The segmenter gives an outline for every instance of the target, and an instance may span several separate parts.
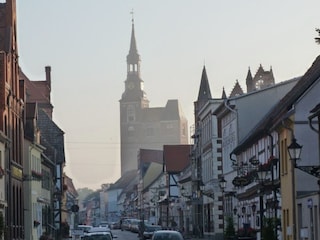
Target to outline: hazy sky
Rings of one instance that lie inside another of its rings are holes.
[[[135,30],[138,50],[141,57],[141,72],[150,107],[164,107],[168,99],[179,99],[190,126],[194,122],[193,113],[193,105],[198,93],[202,69],[205,64],[213,97],[221,98],[223,86],[228,96],[236,81],[246,90],[245,79],[249,67],[254,75],[261,63],[266,71],[272,66],[276,82],[287,80],[304,74],[320,52],[320,46],[315,44],[314,37],[318,36],[315,29],[320,27],[320,0],[270,0],[266,1],[240,0],[221,1],[213,0],[91,0],[17,0],[17,21],[19,56],[19,63],[26,75],[32,80],[45,80],[45,66],[50,65],[52,69],[52,102],[54,106],[54,120],[65,133],[66,165],[66,173],[72,178],[76,188],[86,187],[97,189],[103,183],[115,182],[120,176],[120,150],[119,101],[124,90],[124,82],[126,78],[126,58],[129,48],[131,29],[132,8],[134,12]]]

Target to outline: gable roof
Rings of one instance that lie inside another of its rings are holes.
[[[129,187],[132,187],[132,185],[137,184],[137,170],[131,170],[126,172],[113,184],[111,184],[108,190],[123,189],[125,190],[126,189]]]
[[[48,149],[45,150],[45,154],[51,159],[55,159],[56,164],[57,163],[64,163],[65,161],[64,140],[64,133],[47,114],[47,113],[42,110],[43,109],[38,109],[38,126],[40,130],[42,139],[45,147],[54,148],[54,152],[47,152],[50,150]]]
[[[27,90],[27,98],[26,102],[37,102],[43,104],[47,104],[51,106],[52,106],[50,100],[50,94],[51,90],[47,80],[33,81],[30,80],[24,73],[20,67],[19,69],[19,78],[23,80],[24,80]]]
[[[244,93],[237,79],[234,87],[232,91],[231,92],[229,97],[235,97],[241,95],[245,94]]]

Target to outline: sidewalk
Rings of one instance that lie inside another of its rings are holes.
[[[187,240],[214,240],[214,236],[205,236],[202,238],[192,238],[194,237],[190,238],[184,238]]]

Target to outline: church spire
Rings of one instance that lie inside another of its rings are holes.
[[[205,66],[204,65],[202,72],[201,81],[198,96],[198,98],[196,102],[194,102],[195,111],[195,115],[196,117],[198,113],[203,106],[211,99],[212,99],[207,75]]]
[[[127,71],[128,75],[131,74],[140,76],[140,60],[141,62],[140,56],[138,53],[136,42],[135,34],[134,23],[133,11],[131,12],[132,16],[132,26],[131,39],[129,53],[127,56]]]
[[[200,87],[198,95],[198,101],[205,101],[212,98],[207,75],[205,65],[203,68],[201,80]]]

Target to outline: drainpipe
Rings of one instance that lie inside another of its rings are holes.
[[[277,224],[276,226],[277,220],[277,213],[278,209],[277,202],[276,188],[274,184],[274,159],[270,160],[273,162],[271,164],[272,168],[271,175],[273,195],[274,209],[274,233],[277,240]],[[270,132],[267,133],[270,138],[270,146],[271,144],[270,151],[270,156],[273,157],[273,147],[274,139]]]
[[[320,158],[320,130],[319,132],[320,128],[320,114],[319,110],[317,111],[313,114],[308,117],[309,127],[310,125],[311,130],[312,130],[318,134],[318,148],[319,160]],[[312,120],[317,117],[318,119],[318,129],[315,128],[312,124]],[[318,206],[320,206],[320,189],[318,192]],[[318,184],[320,188],[320,181],[318,178]],[[312,230],[312,234],[314,234],[313,232]],[[319,215],[319,210],[318,213]]]
[[[291,167],[292,185],[292,196],[293,204],[292,208],[293,218],[293,223],[292,236],[294,240],[296,239],[296,199],[295,174],[295,163],[292,162],[294,161],[290,159],[291,163]],[[285,124],[285,123],[283,119],[281,125],[285,128],[289,130],[291,133],[291,139],[293,139],[295,138],[293,129]]]

